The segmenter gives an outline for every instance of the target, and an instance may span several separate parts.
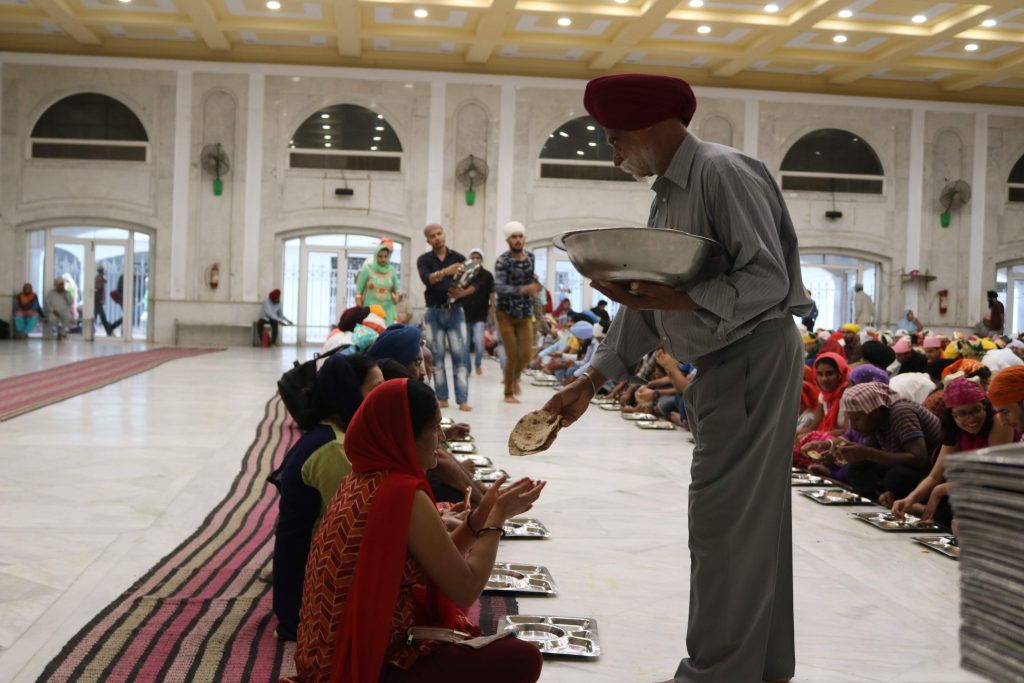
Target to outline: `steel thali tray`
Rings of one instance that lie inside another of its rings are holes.
[[[940,535],[938,536],[921,536],[911,538],[914,542],[924,546],[945,556],[958,560],[960,556],[960,548],[953,536],[947,535]]]
[[[481,482],[488,483],[496,481],[502,477],[509,477],[508,473],[504,470],[492,467],[479,467],[475,469],[473,476],[474,480]]]
[[[870,499],[860,496],[853,492],[839,489],[806,489],[799,492],[802,495],[820,504],[827,505],[872,505],[874,504]]]
[[[805,472],[791,472],[791,482],[792,486],[815,486],[819,487],[832,485],[831,481],[820,476]]]
[[[504,527],[507,539],[546,539],[551,537],[551,533],[543,523],[536,519],[519,517],[509,519],[505,522]]]
[[[450,426],[454,424],[455,422],[453,418],[447,417],[442,417],[440,424],[442,426]]]
[[[596,619],[581,617],[568,617],[529,615],[507,615],[504,630],[513,632],[519,639],[534,643],[546,655],[588,658],[596,658],[602,653],[598,640],[598,628]]]
[[[605,405],[618,405],[618,401],[614,399],[610,399],[599,397],[595,397],[591,399],[590,403],[596,405],[600,406]]]
[[[621,417],[626,420],[631,421],[655,421],[659,419],[658,416],[647,413],[622,413]]]
[[[488,457],[479,455],[453,454],[453,456],[458,463],[471,463],[475,468],[489,467],[493,467],[494,465],[493,461]]]
[[[672,430],[676,429],[676,425],[669,421],[657,419],[659,420],[639,420],[635,421],[636,426],[641,429],[650,430]]]
[[[854,517],[884,531],[891,532],[924,531],[939,531],[942,527],[932,522],[923,522],[913,515],[906,515],[904,520],[899,520],[890,512],[865,512],[849,513]]]
[[[618,402],[613,402],[611,403],[605,403],[599,404],[599,408],[603,410],[612,411],[619,411],[620,409]]]
[[[537,565],[513,563],[496,562],[484,590],[492,592],[520,593],[542,595],[557,595],[557,588],[550,573],[546,567]]]
[[[477,451],[475,444],[468,442],[448,442],[447,445],[449,451],[454,454],[471,454]]]

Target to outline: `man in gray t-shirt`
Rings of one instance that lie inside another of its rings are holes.
[[[811,308],[801,280],[796,234],[780,191],[766,165],[731,148],[702,141],[687,128],[697,103],[690,87],[678,78],[624,73],[590,81],[584,97],[584,107],[604,129],[617,165],[639,179],[657,175],[648,227],[680,229],[721,242],[725,255],[718,274],[679,291],[649,282],[593,282],[591,286],[622,305],[592,363],[581,378],[558,393],[545,407],[568,424],[582,416],[599,385],[626,376],[644,354],[660,347],[698,370],[684,394],[686,414],[695,438],[689,495],[690,600],[686,657],[680,663],[673,681],[743,683],[790,680],[795,668],[793,621],[790,467],[802,375],[802,347],[792,316],[806,314]]]

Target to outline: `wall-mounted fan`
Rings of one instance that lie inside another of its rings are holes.
[[[488,175],[488,167],[486,161],[471,154],[458,163],[456,170],[456,177],[458,181],[468,188],[465,194],[467,206],[472,206],[475,202],[476,195],[475,187],[485,181]]]
[[[226,152],[220,143],[206,145],[202,148],[200,160],[202,169],[214,176],[213,186],[214,194],[220,196],[223,190],[223,185],[222,176],[226,175],[230,170],[230,161]]]
[[[940,222],[943,228],[949,227],[951,219],[951,212],[959,210],[970,200],[972,191],[970,186],[965,180],[955,180],[946,184],[940,194],[939,201],[944,210],[940,215]]]

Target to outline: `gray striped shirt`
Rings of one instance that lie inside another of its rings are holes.
[[[812,305],[803,290],[796,233],[779,188],[764,163],[723,145],[704,142],[688,131],[665,173],[653,183],[654,197],[648,227],[672,227],[719,241],[727,251],[721,274],[693,285],[686,291],[703,310],[643,312],[620,306],[606,341],[597,349],[592,365],[606,377],[616,379],[626,375],[646,353],[661,345],[675,358],[693,363],[747,335],[761,322],[790,315],[804,315]]]

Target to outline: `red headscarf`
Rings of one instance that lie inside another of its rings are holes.
[[[828,338],[821,347],[817,357],[820,358],[822,354],[830,354],[840,356],[845,362],[846,356],[843,347],[839,342],[839,339],[841,339],[842,335],[837,333]]]
[[[345,449],[355,473],[387,471],[373,496],[361,545],[346,551],[359,553],[335,639],[334,664],[331,681],[335,683],[377,683],[389,641],[392,610],[398,599],[406,555],[412,506],[416,490],[423,490],[434,500],[424,472],[417,456],[411,422],[407,389],[408,379],[389,380],[377,387],[366,397],[350,423],[345,435]],[[427,586],[426,617],[432,625],[453,627],[458,608],[431,583]]]
[[[814,371],[808,365],[803,365],[803,378],[801,394],[801,411],[808,410],[815,410],[818,404],[818,395],[820,390],[817,384],[816,375]]]
[[[836,388],[830,392],[822,391],[822,396],[828,406],[828,411],[823,417],[817,429],[825,432],[836,429],[840,407],[840,400],[849,383],[850,369],[844,357],[840,354],[832,352],[826,352],[818,354],[814,364],[816,370],[821,360],[826,358],[830,360],[837,366],[840,377],[840,381]]]

